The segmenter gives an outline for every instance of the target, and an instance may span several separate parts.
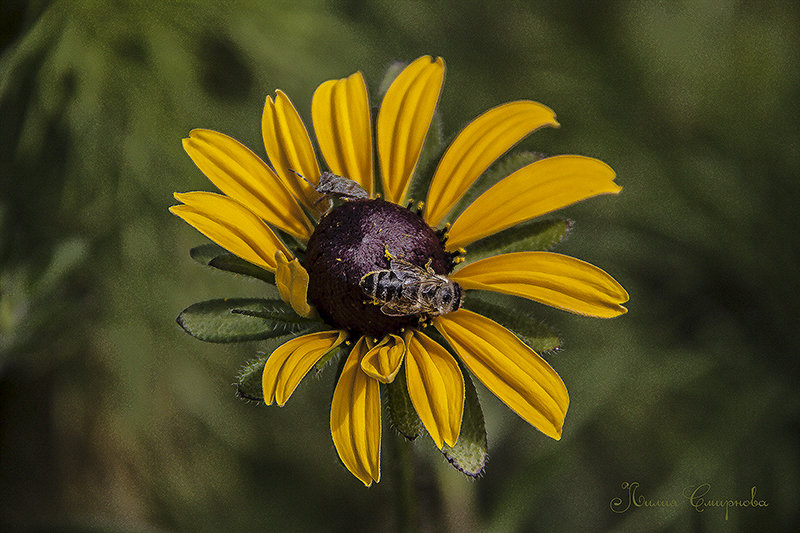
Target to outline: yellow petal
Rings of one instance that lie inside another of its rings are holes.
[[[446,247],[448,251],[456,250],[482,238],[522,222],[564,207],[581,200],[601,194],[618,193],[622,188],[614,183],[615,173],[610,167],[601,161],[583,156],[566,155],[547,158],[530,164],[506,177],[477,198],[454,222],[450,230]]]
[[[478,177],[500,156],[533,131],[544,126],[558,126],[554,112],[542,104],[531,101],[515,101],[493,108],[477,118],[462,130],[444,154],[433,177],[425,204],[425,221],[432,226],[438,225]]]
[[[464,309],[434,319],[434,326],[439,330],[467,367],[492,392],[519,416],[551,438],[560,439],[569,401],[566,388],[562,380],[549,364],[508,330],[490,319]]]
[[[247,261],[273,272],[276,268],[275,253],[280,250],[288,257],[292,256],[283,243],[261,219],[241,204],[225,196],[206,192],[191,192],[187,193],[175,193],[175,198],[185,204],[170,207],[170,211],[183,219],[217,244]]]
[[[335,330],[314,333],[298,337],[288,341],[277,348],[267,359],[262,376],[262,384],[264,400],[267,405],[277,402],[279,406],[283,406],[288,400],[300,382],[319,359],[346,340],[346,332]]]
[[[373,156],[371,122],[367,88],[362,73],[358,72],[346,78],[326,81],[317,88],[312,99],[312,118],[318,144],[328,166],[334,174],[345,176],[357,182],[371,195],[373,191]]]
[[[360,360],[367,351],[366,340],[362,337],[355,345],[345,363],[334,392],[331,407],[331,431],[334,445],[345,467],[367,486],[380,480],[380,447],[381,425],[380,412],[381,406],[379,383],[365,374],[360,368]]]
[[[365,355],[361,362],[361,368],[367,375],[383,383],[391,383],[395,378],[400,369],[404,357],[406,352],[406,346],[404,341],[401,337],[391,334],[386,336],[377,344],[371,347]]]
[[[439,449],[446,443],[450,446],[455,445],[460,433],[465,395],[465,389],[463,377],[456,361],[446,349],[419,331],[415,331],[409,340],[408,355],[405,362],[408,392],[417,413]]]
[[[277,287],[280,295],[284,302],[288,303],[298,315],[307,318],[311,318],[316,316],[316,311],[307,301],[307,294],[309,279],[308,273],[296,258],[289,261],[283,253],[278,251],[275,258],[277,264],[275,278]]]
[[[262,134],[267,155],[274,169],[283,181],[292,191],[295,197],[313,212],[318,212],[319,204],[314,205],[319,196],[309,183],[316,185],[320,175],[320,170],[309,135],[301,118],[290,100],[282,91],[277,90],[274,102],[272,97],[267,97],[262,118]]]
[[[444,78],[444,61],[440,58],[433,59],[429,56],[423,56],[411,63],[397,76],[385,94],[377,119],[377,144],[385,199],[399,204],[403,203],[437,104]]]
[[[304,242],[308,240],[314,228],[287,187],[259,157],[246,147],[231,137],[212,130],[195,129],[190,132],[190,137],[183,140],[184,149],[198,167],[223,193],[241,203],[268,223],[298,238]]]
[[[471,263],[452,274],[451,279],[459,283],[463,289],[487,290],[524,297],[564,310],[584,315],[605,318],[617,316],[627,311],[621,304],[628,301],[628,295],[624,288],[606,272],[591,264],[569,256],[548,252],[520,252],[491,257]]]

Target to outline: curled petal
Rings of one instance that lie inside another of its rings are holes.
[[[186,205],[171,206],[170,211],[184,220],[217,244],[245,260],[273,272],[276,268],[275,253],[281,250],[288,258],[292,256],[288,249],[263,220],[241,204],[230,198],[219,194],[204,192],[190,192],[188,193],[174,193],[175,198]]]
[[[277,401],[279,406],[283,406],[288,400],[302,379],[320,358],[342,343],[346,338],[346,332],[335,330],[314,333],[298,337],[288,341],[276,349],[267,359],[262,376],[262,385],[264,401],[268,406]]]
[[[449,147],[440,162],[432,180],[425,205],[425,221],[432,226],[438,225],[455,204],[474,182],[493,162],[527,135],[544,126],[558,127],[554,112],[542,104],[531,101],[515,101],[496,107],[482,114],[463,129]]]
[[[562,380],[549,364],[507,329],[487,318],[467,310],[462,309],[444,316],[436,317],[434,325],[446,339],[470,371],[502,401],[522,418],[545,434],[557,440],[561,438],[563,424],[569,402],[566,388]]]
[[[265,148],[271,164],[279,176],[290,189],[298,200],[302,202],[309,210],[318,212],[319,204],[314,205],[319,197],[311,184],[316,185],[320,175],[320,170],[308,132],[301,118],[290,100],[282,91],[278,90],[274,99],[267,97],[262,118],[262,134]]]
[[[415,331],[409,339],[408,355],[406,359],[406,377],[409,395],[416,411],[438,448],[442,449],[443,445],[454,446],[458,439],[461,427],[465,395],[465,387],[463,377],[456,361],[446,349],[419,331]]]
[[[373,190],[373,156],[371,122],[367,88],[362,73],[358,72],[346,78],[326,81],[317,88],[312,99],[312,118],[318,144],[328,166],[334,174],[345,176],[359,183],[371,197]]]
[[[212,130],[195,129],[191,131],[189,137],[183,140],[184,149],[198,167],[223,193],[239,202],[270,224],[298,238],[304,242],[308,240],[314,228],[287,187],[259,157],[246,147],[231,137]]]
[[[391,383],[395,378],[399,371],[407,349],[404,340],[397,335],[391,334],[386,336],[377,344],[370,348],[361,361],[361,368],[367,375],[383,383]]]
[[[291,306],[298,315],[307,318],[311,318],[317,315],[315,310],[307,301],[307,296],[309,277],[307,272],[297,259],[289,261],[281,251],[276,252],[276,261],[277,265],[275,278],[277,288],[282,299]]]
[[[385,94],[377,119],[377,146],[384,192],[386,200],[399,204],[403,203],[438,101],[444,78],[444,63],[442,58],[433,59],[429,56],[423,56],[411,63],[397,76]]]
[[[451,275],[451,279],[459,283],[463,289],[487,290],[524,297],[564,310],[584,315],[605,318],[617,316],[628,311],[621,305],[628,300],[628,295],[624,288],[606,272],[591,264],[569,256],[550,252],[518,252],[490,257],[467,265]]]
[[[615,173],[609,166],[599,160],[582,156],[566,155],[546,158],[527,165],[502,180],[478,197],[454,222],[450,230],[446,247],[448,251],[456,250],[482,238],[522,222],[564,207],[584,199],[601,194],[617,194],[622,189],[614,181]]]
[[[363,336],[356,344],[345,362],[334,392],[331,408],[331,431],[334,444],[338,454],[347,469],[367,486],[380,480],[380,444],[381,424],[380,413],[381,405],[379,383],[361,371],[360,360],[369,349]]]

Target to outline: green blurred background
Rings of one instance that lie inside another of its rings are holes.
[[[208,2],[4,1],[0,5],[0,524],[3,530],[120,531],[250,531],[397,530],[393,435],[384,432],[383,481],[367,490],[338,464],[327,424],[333,371],[305,381],[284,409],[240,402],[231,384],[240,365],[268,344],[208,345],[185,335],[173,320],[186,305],[213,297],[259,295],[262,285],[202,268],[189,259],[187,249],[204,241],[201,235],[168,213],[172,191],[212,189],[181,148],[180,139],[196,126],[224,131],[263,153],[259,119],[266,95],[281,87],[308,120],[312,92],[320,82],[362,70],[375,91],[388,64],[428,53],[445,57],[448,69],[440,107],[448,134],[488,108],[513,99],[533,98],[555,109],[563,128],[536,132],[522,146],[550,154],[579,152],[611,163],[625,191],[618,197],[601,197],[565,210],[577,225],[560,250],[590,261],[611,272],[631,292],[630,313],[612,321],[582,318],[539,306],[539,313],[565,337],[565,349],[548,357],[570,389],[571,404],[562,441],[554,442],[530,428],[481,387],[491,457],[484,476],[474,482],[451,469],[426,436],[416,444],[420,523],[424,531],[789,531],[798,525],[800,482],[798,456],[798,250],[796,205],[800,198],[800,9],[797,2],[686,1],[682,2],[279,1]],[[684,488],[709,482],[711,498],[747,500],[754,485],[767,508],[695,511],[681,495]],[[640,482],[640,494],[651,500],[678,500],[678,507],[610,510],[624,482]]]

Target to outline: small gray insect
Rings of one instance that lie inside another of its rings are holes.
[[[346,201],[362,199],[369,199],[369,194],[357,182],[349,178],[337,175],[327,171],[321,173],[318,184],[315,186],[307,179],[296,171],[290,169],[290,171],[300,177],[315,189],[322,196],[314,203],[319,203],[325,200],[329,200],[333,198],[338,198]],[[328,210],[333,206],[331,205]]]
[[[319,181],[315,189],[319,193],[329,197],[335,197],[344,200],[368,199],[369,195],[365,189],[360,186],[357,182],[349,178],[341,176],[325,171],[320,176]]]
[[[436,316],[452,312],[460,308],[462,301],[462,289],[457,283],[444,276],[435,273],[428,262],[424,268],[386,254],[390,259],[390,269],[377,270],[365,274],[358,283],[365,294],[373,299],[373,303],[381,305],[381,312],[388,316],[426,315]]]

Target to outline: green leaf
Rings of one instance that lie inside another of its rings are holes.
[[[196,261],[204,265],[212,267],[221,270],[244,275],[258,279],[271,284],[275,283],[274,274],[243,259],[229,252],[223,248],[213,243],[209,243],[194,248],[190,250],[190,256]]]
[[[546,158],[546,154],[539,152],[524,151],[511,154],[501,160],[491,167],[484,175],[490,183],[495,183],[506,177],[512,173],[536,161]]]
[[[445,139],[443,131],[443,122],[440,111],[438,109],[433,113],[433,118],[422,149],[411,183],[408,195],[409,199],[413,199],[417,201],[418,208],[426,197],[435,171],[438,166],[440,160],[452,138]]]
[[[459,214],[480,195],[505,177],[527,165],[546,157],[544,153],[524,151],[509,155],[498,162],[484,172],[466,192],[451,211],[448,220],[453,219]]]
[[[487,437],[482,410],[474,385],[469,374],[459,360],[459,365],[463,374],[465,387],[465,399],[461,430],[458,441],[452,448],[445,443],[441,451],[450,463],[457,469],[468,476],[477,477],[482,473],[488,456],[487,447]]]
[[[405,370],[403,368],[397,375],[394,381],[386,385],[386,409],[389,421],[392,427],[409,440],[414,440],[423,434],[424,430],[424,426],[415,409],[408,393],[405,374]]]
[[[408,63],[400,61],[392,61],[387,67],[383,77],[378,87],[377,96],[377,101],[382,101],[386,93],[393,82],[408,64]]]
[[[313,326],[316,322],[300,317],[286,304],[280,300],[271,300],[251,298],[232,298],[211,300],[195,304],[187,308],[177,318],[178,324],[189,334],[203,341],[220,343],[259,340],[295,333]]]
[[[262,375],[268,356],[263,356],[248,361],[240,370],[236,378],[237,392],[237,396],[242,399],[258,401],[263,401]]]
[[[209,243],[192,248],[190,251],[190,257],[199,263],[207,266],[211,260],[220,255],[230,253],[219,245],[212,243]]]
[[[318,374],[323,370],[328,363],[344,349],[347,346],[343,344],[332,349],[321,357],[314,366],[314,371]]]
[[[465,264],[471,263],[484,258],[496,255],[524,251],[544,251],[552,249],[555,245],[562,241],[569,232],[573,224],[571,220],[558,218],[521,224],[485,238],[469,246],[465,258]]]
[[[338,348],[347,352],[347,355],[339,358],[333,383],[333,387],[331,389],[330,403],[332,403],[335,392],[336,387],[343,371],[344,366],[346,362],[350,352],[352,349],[352,344],[347,341]],[[333,350],[334,352],[338,350]]]
[[[527,345],[537,352],[555,351],[561,347],[561,338],[548,326],[539,320],[529,316],[525,309],[525,305],[515,306],[513,309],[485,301],[492,296],[482,296],[472,292],[464,301],[464,307],[494,320],[510,330]],[[503,297],[506,295],[497,295]]]

